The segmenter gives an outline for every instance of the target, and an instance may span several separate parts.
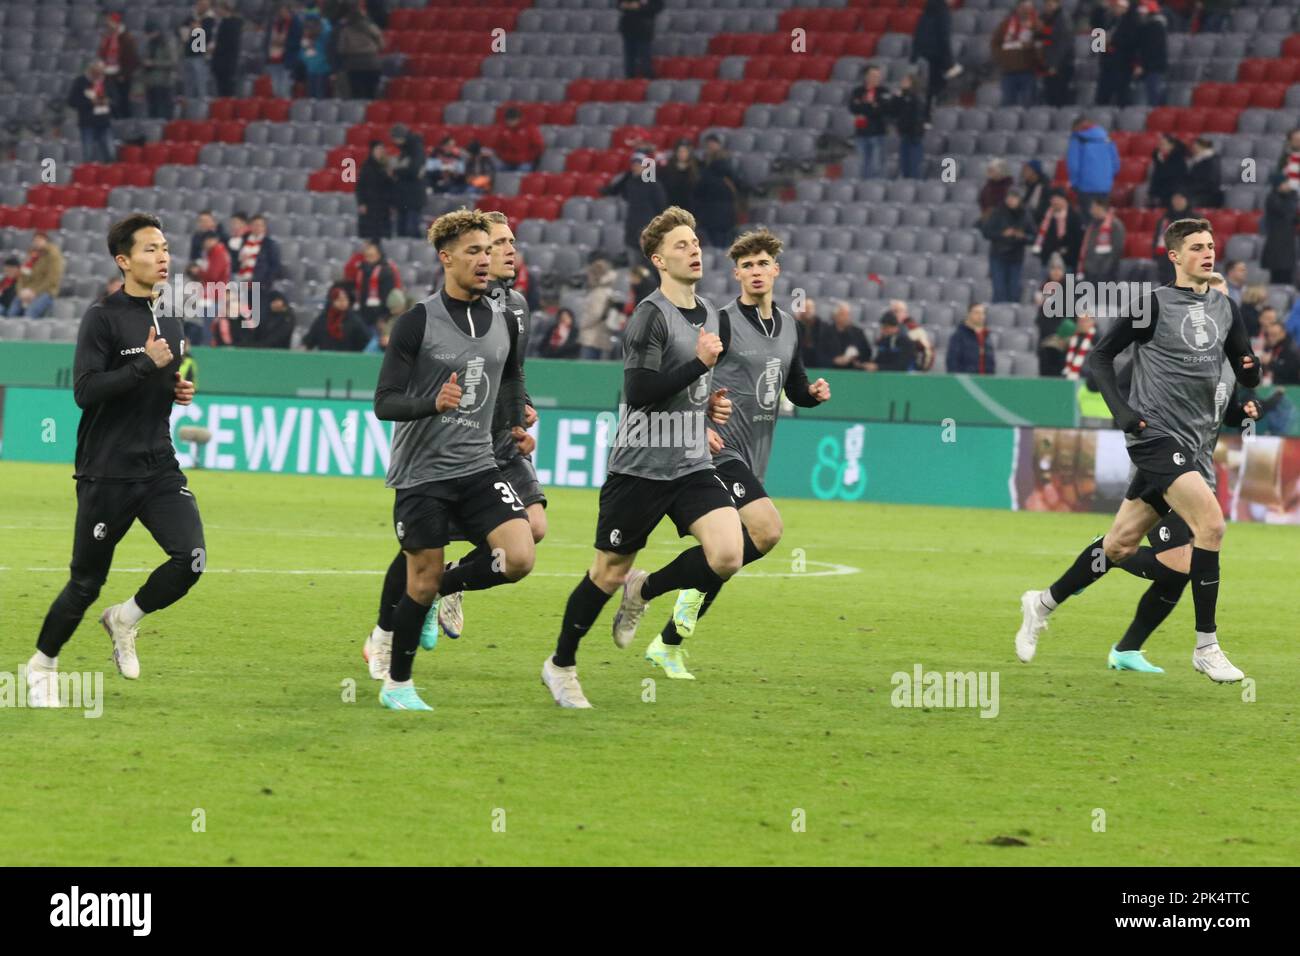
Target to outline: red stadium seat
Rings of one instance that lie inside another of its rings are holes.
[[[374,100],[367,107],[365,113],[365,117],[367,121],[386,124],[391,122],[391,116],[392,102],[384,100]]]
[[[1277,61],[1259,58],[1250,58],[1242,61],[1239,66],[1237,77],[1238,82],[1251,83],[1265,82],[1273,71],[1273,64],[1285,61]]]
[[[263,100],[263,119],[272,122],[288,122],[291,101],[287,99],[279,99],[269,98]]]
[[[857,33],[846,38],[843,49],[843,55],[847,56],[868,57],[874,56],[879,37],[878,33]]]
[[[1282,57],[1290,59],[1300,58],[1300,34],[1293,34],[1285,39],[1282,44],[1281,53]]]
[[[1250,89],[1249,107],[1277,110],[1284,108],[1287,89],[1286,85],[1279,83],[1254,84]]]
[[[199,152],[202,144],[196,142],[172,143],[169,152],[169,162],[185,165],[197,165]],[[232,140],[236,142],[242,142],[242,124],[237,124],[240,129],[240,135],[238,140]]]
[[[559,198],[547,197],[533,197],[529,200],[527,218],[550,220],[558,219],[562,210],[562,202]]]
[[[242,121],[233,120],[219,123],[218,128],[217,139],[222,142],[229,143],[238,143],[243,142],[245,125]]]
[[[915,9],[903,9],[892,12],[890,18],[888,32],[901,33],[910,35],[914,33],[922,11]]]
[[[1158,107],[1153,109],[1147,114],[1146,129],[1153,132],[1173,132],[1179,116],[1178,108],[1172,107]]]
[[[218,121],[234,119],[235,101],[233,98],[218,98],[209,102],[209,118]]]
[[[1151,236],[1149,232],[1139,233],[1134,227],[1126,225],[1127,230],[1123,258],[1148,258],[1151,254]]]
[[[1250,86],[1244,85],[1228,85],[1223,88],[1220,98],[1219,106],[1226,109],[1243,109],[1250,105],[1252,90]]]
[[[246,121],[255,121],[262,118],[262,101],[257,98],[247,98],[245,99],[237,99],[234,104],[234,119]]]
[[[101,172],[98,184],[113,187],[126,185],[126,175],[127,171],[125,165],[113,163],[103,166]]]
[[[50,207],[33,212],[31,228],[44,231],[54,231],[59,229],[63,212],[63,207]]]

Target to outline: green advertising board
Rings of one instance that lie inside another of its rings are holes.
[[[774,450],[766,477],[767,488],[776,497],[957,505],[997,508],[1011,508],[1010,477],[1014,461],[1015,431],[1010,428],[856,422],[821,418],[782,418],[778,423]],[[172,436],[183,468],[382,478],[388,466],[392,424],[375,419],[370,402],[201,394],[193,405],[172,410]],[[537,448],[534,458],[542,484],[553,487],[598,488],[604,480],[608,441],[615,428],[614,415],[585,409],[543,408],[535,433]],[[13,461],[73,462],[79,411],[67,389],[8,388],[3,391],[3,431],[0,435],[0,458]],[[179,439],[179,429],[189,423],[207,428],[212,437],[201,449]]]

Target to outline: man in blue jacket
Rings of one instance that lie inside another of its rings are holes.
[[[965,322],[956,328],[948,344],[946,364],[946,371],[950,373],[984,374],[991,375],[996,373],[995,355],[991,338],[985,325],[986,319],[985,305],[979,303],[970,305]]]
[[[1094,198],[1108,200],[1117,174],[1120,168],[1120,160],[1118,150],[1106,131],[1087,117],[1080,117],[1074,125],[1067,152],[1067,169],[1070,184],[1077,194],[1081,208],[1087,209]]]

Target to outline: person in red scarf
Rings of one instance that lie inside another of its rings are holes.
[[[1059,255],[1068,271],[1074,271],[1077,267],[1083,232],[1083,227],[1078,213],[1070,203],[1064,190],[1058,188],[1051,191],[1047,211],[1037,225],[1036,237],[1031,250],[1045,266],[1049,263],[1053,255]]]
[[[277,98],[289,98],[293,91],[293,79],[299,68],[301,57],[303,24],[290,3],[280,3],[265,32],[265,54],[268,73],[271,79],[272,95]]]
[[[1013,12],[1002,21],[991,37],[992,58],[1001,71],[1001,103],[1003,107],[1023,105],[1032,107],[1037,99],[1036,71],[1039,61],[1037,34],[1039,26],[1037,14],[1031,0],[1020,0]]]
[[[372,336],[354,309],[351,289],[345,283],[336,283],[330,289],[326,306],[314,322],[303,340],[303,346],[309,350],[342,351],[361,352],[366,346]]]
[[[126,31],[121,12],[112,12],[106,15],[106,27],[99,44],[98,58],[103,63],[108,95],[114,118],[130,117],[129,97],[134,76],[141,63],[135,39]]]
[[[1090,209],[1091,220],[1084,234],[1080,253],[1078,275],[1092,282],[1115,281],[1118,277],[1120,262],[1124,254],[1126,231],[1122,222],[1110,207],[1109,200],[1093,198]]]
[[[504,127],[501,131],[495,150],[503,170],[526,172],[535,170],[545,148],[545,143],[540,130],[536,124],[523,122],[521,111],[516,107],[507,107],[504,116]]]
[[[965,322],[955,330],[948,344],[946,363],[946,371],[950,373],[983,374],[991,375],[996,373],[996,360],[992,342],[986,324],[985,306],[980,303],[970,305]]]
[[[401,281],[397,269],[386,258],[378,241],[371,240],[364,243],[355,277],[355,299],[358,305],[361,319],[369,329],[373,329],[376,322],[387,314],[387,299],[392,290],[401,288]]]
[[[887,131],[887,122],[891,109],[889,92],[881,83],[882,72],[878,66],[870,65],[863,70],[861,86],[851,92],[848,105],[850,113],[854,116],[855,138],[861,159],[863,178],[874,178],[880,175],[881,153]]]
[[[209,337],[215,339],[219,336],[224,336],[224,344],[231,344],[232,335],[224,316],[218,316],[215,285],[230,283],[232,269],[229,252],[214,229],[204,233],[201,239],[202,255],[191,263],[186,271],[189,278],[203,284],[203,316],[212,320],[207,331]],[[201,340],[194,343],[200,345],[205,343]]]
[[[572,310],[562,307],[557,313],[555,323],[549,330],[539,349],[539,355],[548,358],[577,358],[580,350],[578,331]]]
[[[108,163],[113,161],[111,134],[111,106],[107,91],[103,62],[96,60],[89,63],[85,71],[72,82],[66,103],[77,112],[77,121],[81,139],[81,161],[86,162]]]
[[[1081,377],[1084,364],[1088,354],[1095,343],[1096,331],[1095,319],[1092,315],[1086,313],[1079,315],[1074,333],[1070,338],[1067,347],[1064,374],[1067,379],[1077,380]]]
[[[3,275],[0,279],[0,316],[5,314],[17,295],[17,284],[21,262],[17,257],[11,256],[5,259],[3,267]]]

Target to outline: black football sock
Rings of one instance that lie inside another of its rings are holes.
[[[445,566],[445,570],[450,570],[453,565],[465,565],[475,560],[485,553],[490,553],[489,549],[484,545],[478,545],[454,562],[447,562]]]
[[[1150,586],[1139,601],[1134,618],[1120,642],[1116,646],[1116,651],[1127,651],[1140,650],[1146,640],[1172,612],[1177,604],[1188,581],[1187,575],[1176,574],[1176,580],[1156,579]]]
[[[1169,570],[1156,558],[1156,552],[1149,546],[1138,547],[1137,553],[1116,566],[1135,576],[1150,580],[1156,580],[1160,575],[1161,569]]]
[[[1220,576],[1219,552],[1193,546],[1190,568],[1191,587],[1195,613],[1195,629],[1199,635],[1213,635],[1216,631],[1216,613]]]
[[[1074,594],[1090,586],[1114,566],[1106,556],[1103,548],[1102,539],[1097,539],[1083,550],[1071,566],[1050,588],[1050,596],[1057,606]]]
[[[489,550],[485,548],[472,560],[462,559],[454,567],[444,571],[438,594],[444,596],[462,591],[477,591],[511,583],[502,568],[497,567],[496,556]]]
[[[393,628],[393,612],[404,591],[407,577],[407,562],[405,552],[399,551],[386,571],[381,591],[381,597],[377,619],[377,625],[381,630],[391,632]]]
[[[553,660],[554,665],[565,667],[575,665],[577,648],[581,639],[594,623],[611,595],[607,594],[594,584],[585,573],[582,580],[569,596]]]
[[[431,606],[421,605],[408,594],[403,594],[393,613],[394,632],[391,663],[389,676],[392,681],[399,682],[410,680],[414,658],[419,646],[420,634]]]
[[[681,553],[666,566],[648,575],[642,584],[641,597],[647,601],[673,590],[689,588],[707,592],[721,585],[723,581],[712,569],[706,560],[702,546],[696,546]]]
[[[743,548],[742,565],[747,565],[759,559],[764,556],[764,552],[761,551],[754,542],[747,529],[742,526]]]

